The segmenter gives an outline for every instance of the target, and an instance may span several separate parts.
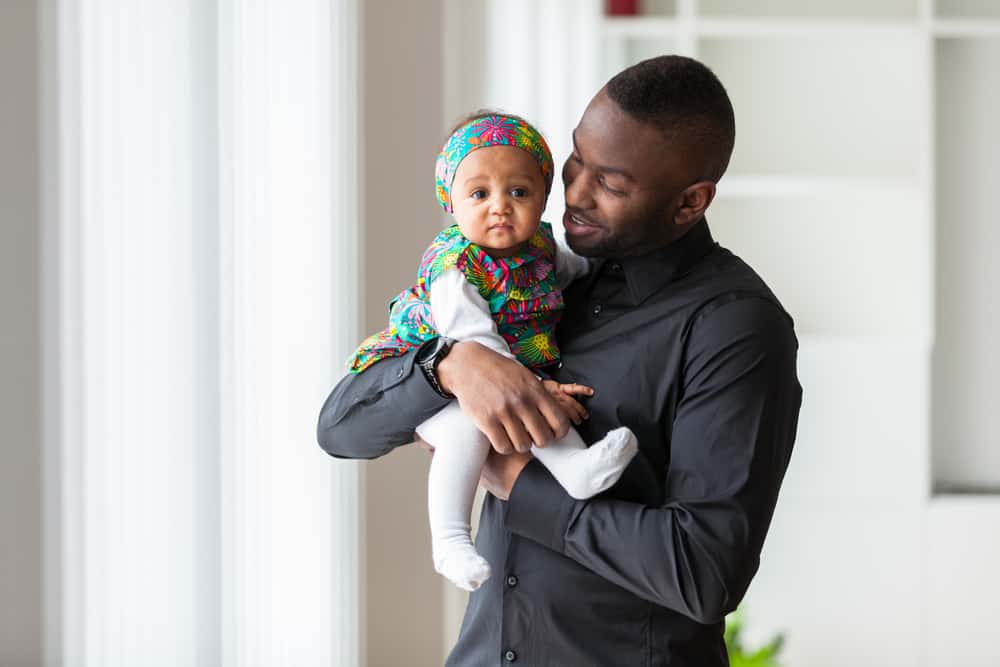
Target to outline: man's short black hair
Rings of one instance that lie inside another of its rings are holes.
[[[717,182],[725,172],[734,146],[735,132],[734,112],[730,100],[722,83],[708,67],[696,60],[678,55],[666,55],[645,60],[624,70],[612,78],[606,86],[607,95],[624,111],[637,120],[659,127],[671,141],[678,140],[696,149],[696,156],[702,160],[702,178]]]

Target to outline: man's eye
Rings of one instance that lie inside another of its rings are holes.
[[[519,187],[511,189],[511,195],[516,198],[519,198],[528,196],[528,189]]]
[[[472,199],[480,200],[487,196],[486,190],[477,190],[473,192],[470,195]]]
[[[624,191],[620,190],[614,188],[609,185],[604,177],[600,177],[598,180],[600,185],[607,191],[612,194],[616,196],[622,196],[625,194]]]

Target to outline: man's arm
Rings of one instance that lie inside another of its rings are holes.
[[[435,392],[414,362],[417,349],[402,356],[384,359],[374,364],[359,374],[350,373],[340,380],[323,405],[317,425],[317,439],[321,447],[335,458],[372,459],[388,453],[395,448],[413,441],[415,428],[447,404],[448,400]]]
[[[458,270],[448,270],[437,277],[430,289],[430,305],[436,328],[442,335],[461,340],[438,366],[438,379],[443,388],[456,396],[462,405],[499,451],[528,450],[533,440],[542,446],[554,437],[562,437],[568,427],[567,417],[531,372],[516,361],[507,344],[498,333],[487,303]],[[443,407],[448,401],[433,390],[418,366],[414,368],[415,351],[402,356],[381,360],[359,374],[350,374],[343,378],[325,402],[320,415],[316,436],[320,446],[334,457],[371,459],[386,454],[396,447],[413,441],[416,427]]]
[[[796,376],[797,343],[791,324],[773,304],[760,299],[743,299],[720,306],[694,325],[690,340],[683,393],[673,424],[670,460],[663,507],[651,507],[613,499],[572,500],[538,461],[529,461],[518,474],[509,495],[505,527],[576,560],[599,575],[641,597],[705,623],[717,622],[738,605],[757,569],[759,557],[793,445],[802,391]]]

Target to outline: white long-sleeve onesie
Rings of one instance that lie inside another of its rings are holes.
[[[489,576],[489,566],[475,553],[470,536],[471,508],[483,465],[491,447],[489,441],[463,412],[456,401],[452,402],[417,428],[418,435],[435,448],[428,480],[428,510],[434,548],[435,568],[461,587],[472,591]],[[613,484],[636,451],[635,437],[626,429],[619,429],[589,449],[574,428],[565,437],[544,448],[532,447],[532,452],[570,494],[577,498],[589,497]],[[462,341],[475,341],[508,358],[516,359],[499,333],[487,302],[458,269],[449,269],[436,277],[430,287],[430,307],[438,334]],[[555,262],[557,288],[562,289],[589,269],[588,261],[558,244]]]

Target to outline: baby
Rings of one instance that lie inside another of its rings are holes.
[[[556,243],[551,226],[540,219],[553,181],[553,159],[541,133],[518,116],[481,111],[464,120],[451,135],[436,161],[436,198],[457,223],[439,233],[423,255],[417,282],[390,303],[390,327],[366,339],[348,362],[355,373],[384,358],[401,355],[438,336],[479,343],[532,369],[575,422],[586,413],[572,396],[593,393],[588,387],[560,384],[541,378],[545,367],[560,361],[554,332],[564,305],[560,290],[589,269],[586,260]],[[491,443],[453,401],[417,428],[417,434],[435,449],[428,480],[428,506],[435,570],[463,589],[476,590],[491,574],[490,564],[477,553],[469,535],[472,502]],[[616,429],[588,448],[574,428],[565,437],[544,448],[532,447],[532,452],[573,498],[586,499],[613,486],[637,451],[636,436],[627,428]]]

